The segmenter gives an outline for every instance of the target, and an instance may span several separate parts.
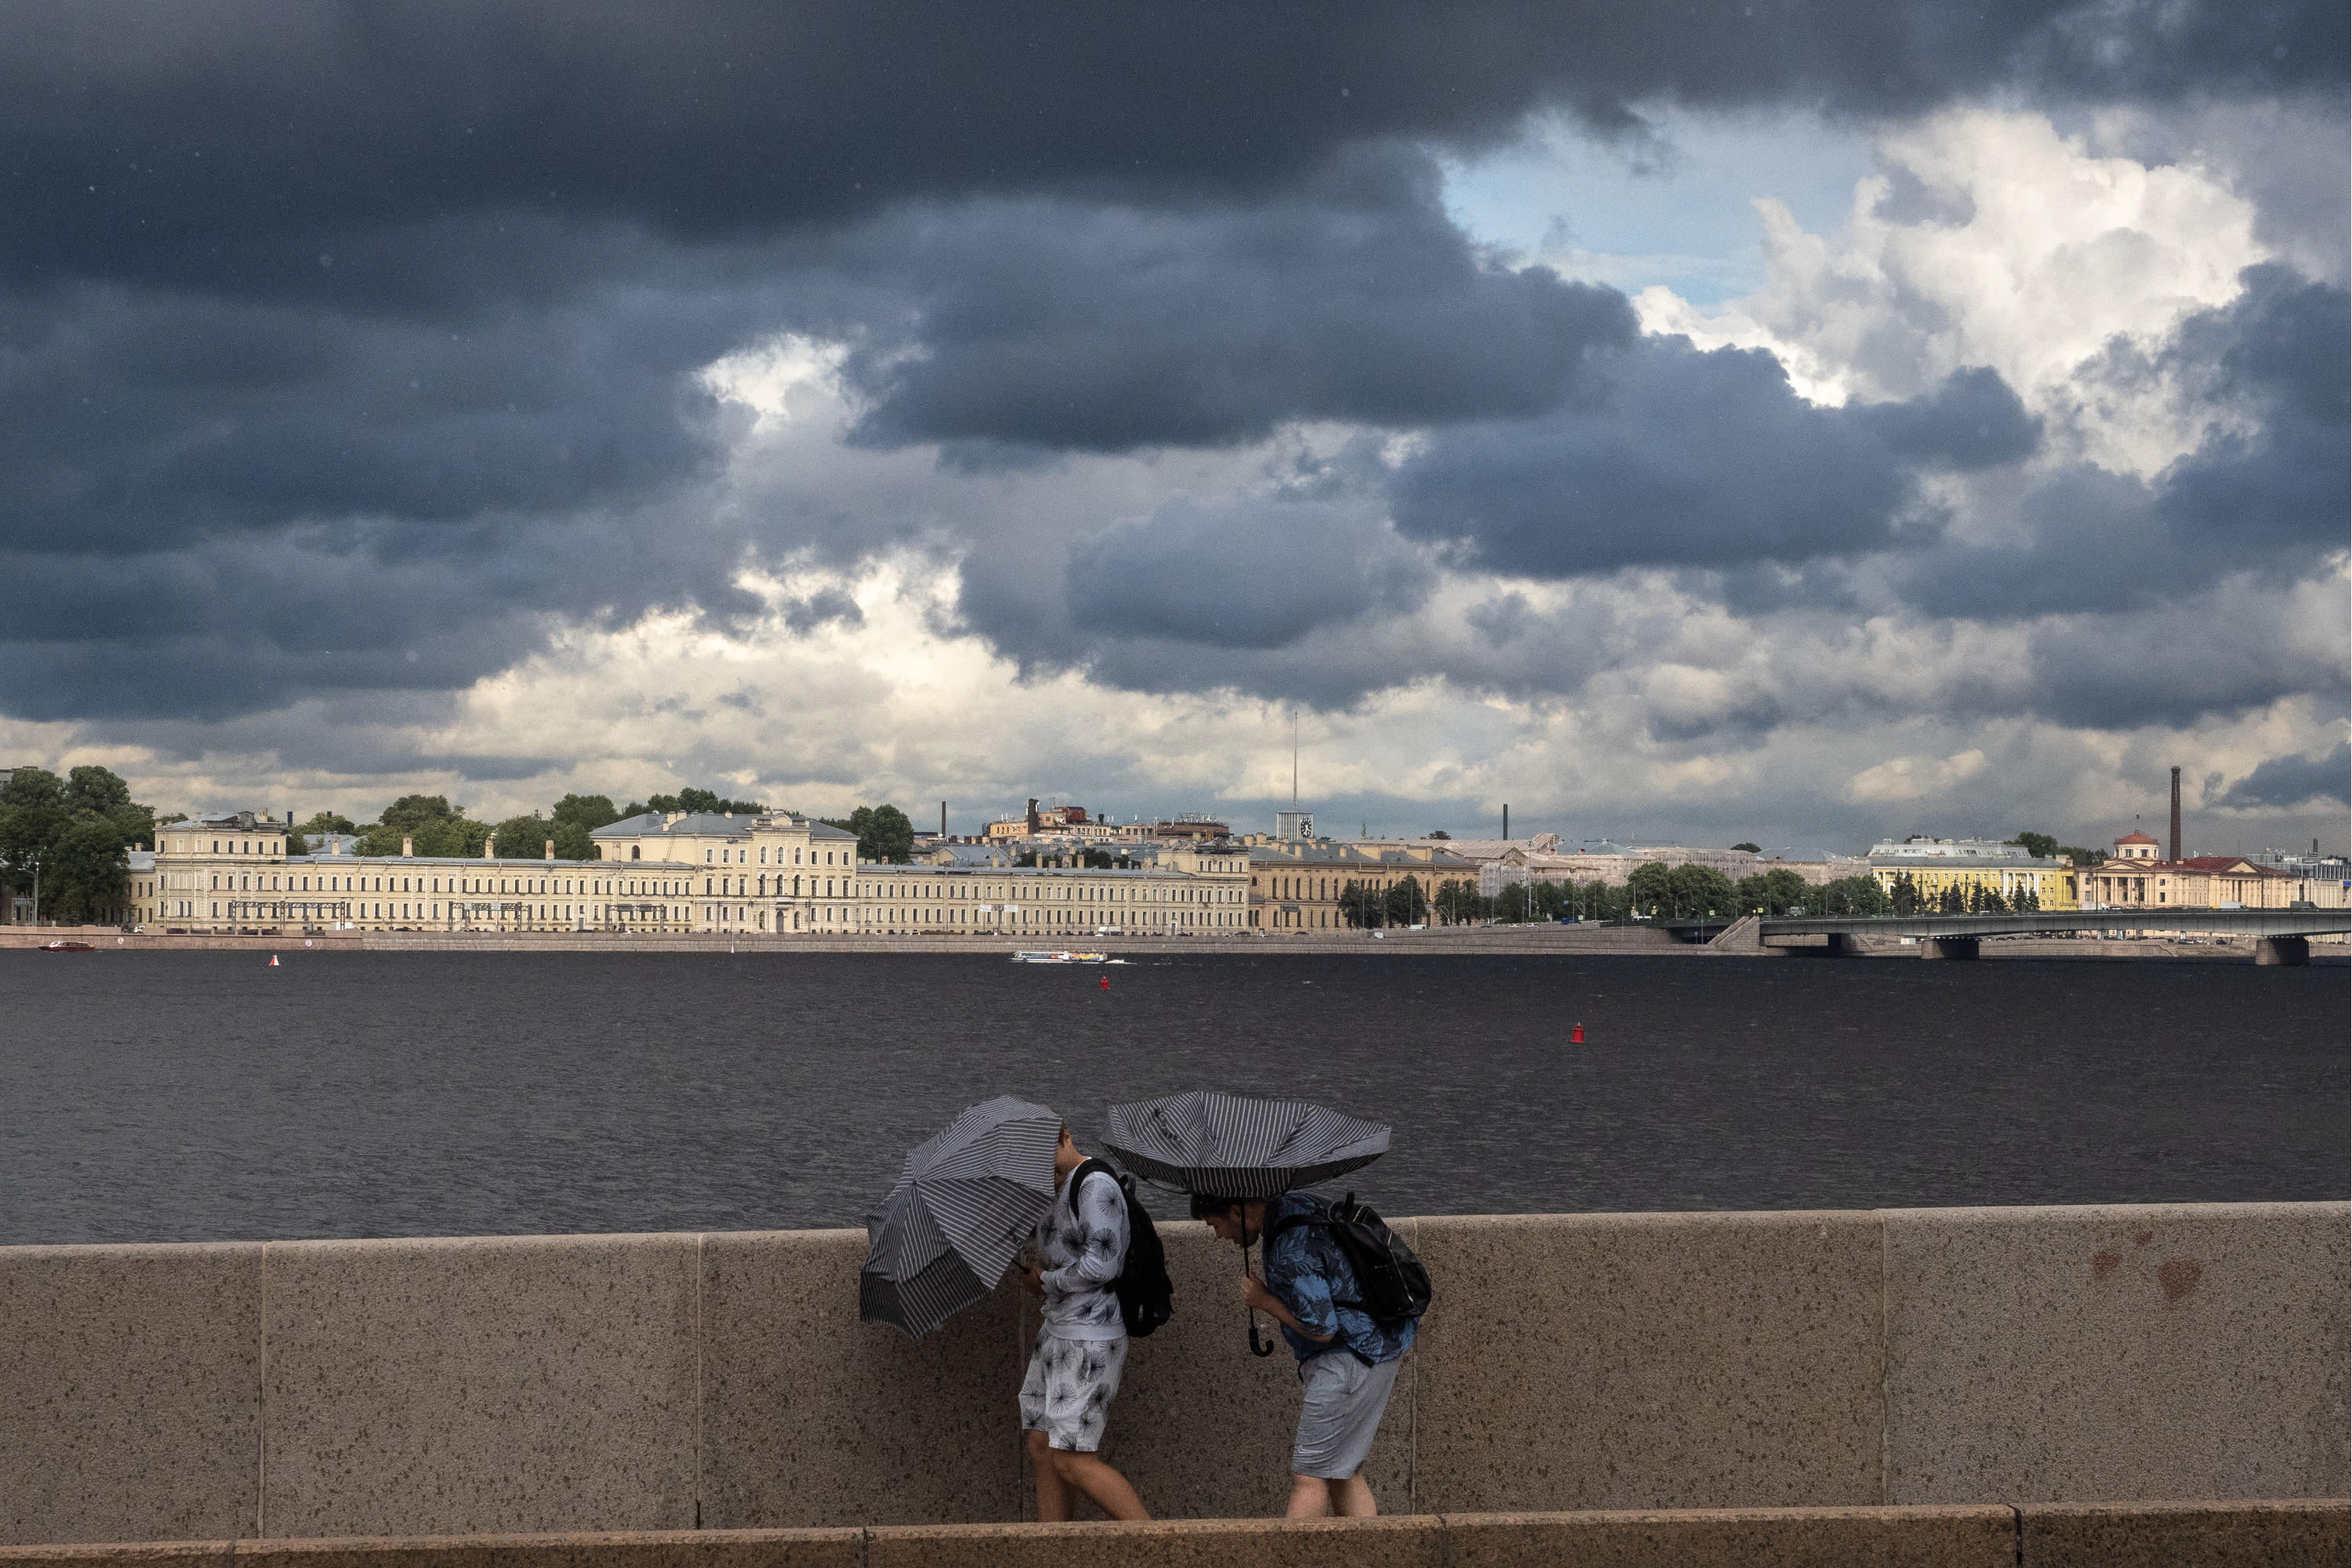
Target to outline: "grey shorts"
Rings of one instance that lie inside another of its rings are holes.
[[[1312,1358],[1301,1366],[1303,1399],[1291,1468],[1295,1475],[1334,1481],[1354,1477],[1368,1456],[1402,1363],[1398,1359],[1369,1367],[1345,1351],[1334,1351]]]
[[[1019,1395],[1022,1429],[1045,1432],[1052,1448],[1091,1453],[1098,1448],[1106,1427],[1108,1407],[1118,1390],[1129,1342],[1125,1336],[1105,1341],[1063,1339],[1041,1329]]]

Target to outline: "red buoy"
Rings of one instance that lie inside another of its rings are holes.
[[[1103,974],[1099,978],[1101,989],[1109,989],[1109,981],[1107,974]]]
[[[1571,1043],[1584,1044],[1584,1033],[1582,1026],[1579,1023],[1573,1026],[1571,1035]]]

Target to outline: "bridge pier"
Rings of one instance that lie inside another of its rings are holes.
[[[1919,939],[1920,958],[1929,960],[1977,960],[1979,956],[1979,939],[1975,937],[1930,937]]]
[[[2257,938],[2254,943],[2255,963],[2259,966],[2302,966],[2309,963],[2309,941],[2303,937],[2276,937],[2273,938]]]

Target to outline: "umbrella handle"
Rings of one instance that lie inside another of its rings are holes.
[[[1276,1342],[1261,1342],[1257,1320],[1255,1312],[1245,1306],[1250,1347],[1253,1354],[1260,1358],[1269,1357],[1276,1348]],[[1248,1247],[1244,1244],[1244,1273],[1247,1273]]]

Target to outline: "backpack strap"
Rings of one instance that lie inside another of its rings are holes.
[[[1099,1173],[1110,1177],[1125,1199],[1126,1184],[1120,1181],[1117,1172],[1107,1163],[1098,1158],[1089,1157],[1072,1172],[1067,1190],[1072,1209],[1076,1212],[1076,1203],[1083,1183],[1094,1174]]]

